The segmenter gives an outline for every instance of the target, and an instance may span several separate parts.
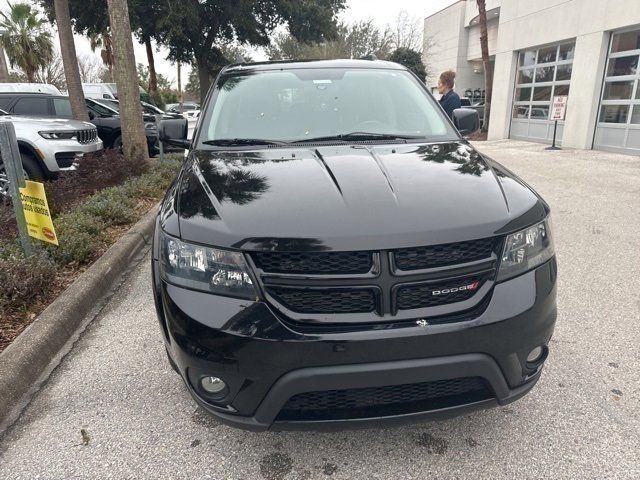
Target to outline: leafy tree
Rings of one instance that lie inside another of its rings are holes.
[[[64,74],[66,81],[72,111],[75,119],[83,121],[89,121],[88,115],[83,92],[72,30],[68,0],[54,0],[54,7],[61,51],[62,62],[64,66]]]
[[[46,20],[38,17],[37,12],[32,6],[27,3],[9,4],[9,13],[0,12],[0,28],[7,31],[0,38],[1,43],[5,50],[11,67],[19,67],[26,75],[27,79],[30,83],[35,82],[35,75],[38,69],[46,66],[53,59],[53,46],[51,34],[46,27]]]
[[[108,68],[108,77],[105,81],[108,83],[113,83],[114,79],[113,74],[113,69],[114,61],[112,45],[110,33],[107,31],[101,34],[90,33],[89,36],[90,47],[93,53],[99,48],[101,49],[100,55],[103,63]]]
[[[389,60],[405,66],[419,77],[421,81],[425,82],[427,74],[425,66],[422,61],[421,54],[414,50],[404,47],[400,47],[395,50],[390,57]]]
[[[344,8],[345,0],[248,0],[240,2],[229,0],[205,0],[185,2],[181,0],[166,0],[165,4],[166,12],[160,19],[156,39],[169,48],[169,55],[172,60],[188,63],[195,62],[199,78],[201,100],[205,96],[213,76],[224,60],[220,46],[233,40],[245,45],[264,46],[269,45],[269,35],[278,25],[286,25],[294,38],[303,41],[322,41],[332,37],[336,34],[335,21],[336,13]]]
[[[291,35],[282,33],[276,35],[267,51],[269,58],[273,60],[288,59],[324,59],[347,58],[358,58],[371,53],[375,54],[378,58],[385,59],[390,55],[393,45],[393,36],[390,29],[381,30],[376,27],[371,20],[354,23],[350,25],[344,22],[338,23],[335,39],[319,43],[307,43],[301,42]]]

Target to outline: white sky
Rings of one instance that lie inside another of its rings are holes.
[[[403,10],[407,11],[410,17],[422,19],[457,1],[455,0],[347,0],[347,8],[339,17],[349,22],[372,19],[379,28],[383,28],[389,24],[393,24],[399,12]],[[165,49],[155,50],[155,63],[157,72],[161,73],[174,83],[177,75],[175,66],[165,59],[166,53]],[[92,53],[87,38],[75,36],[76,51],[79,56],[88,55],[99,55],[100,52]],[[146,52],[144,46],[134,41],[134,49],[137,63],[147,64]],[[1,11],[7,11],[7,0],[0,0]],[[183,80],[186,84],[188,67],[183,69]],[[265,55],[257,52],[254,59],[266,59]],[[54,38],[58,47],[57,33],[55,33]],[[13,0],[12,3],[17,3],[22,0]]]

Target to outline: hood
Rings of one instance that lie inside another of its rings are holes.
[[[348,250],[383,249],[446,243],[487,237],[521,228],[545,216],[547,209],[536,193],[507,170],[485,159],[466,143],[453,142],[440,144],[384,146],[356,145],[262,149],[258,151],[195,151],[182,174],[175,206],[179,222],[169,220],[170,215],[162,215],[169,234],[180,235],[185,241],[250,250]]]
[[[45,117],[16,115],[4,115],[0,117],[0,121],[9,121],[15,124],[32,124],[36,123],[39,129],[48,128],[46,129],[61,130],[77,130],[95,128],[95,125],[85,122],[69,119],[49,117]]]

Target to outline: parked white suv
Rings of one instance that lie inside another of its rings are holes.
[[[25,176],[31,179],[39,179],[54,178],[59,171],[73,170],[78,159],[84,154],[102,150],[103,144],[97,135],[96,127],[90,123],[67,119],[9,115],[0,110],[0,122],[11,122],[14,126],[21,156]],[[0,196],[5,196],[8,191],[7,179],[4,166],[0,158]]]

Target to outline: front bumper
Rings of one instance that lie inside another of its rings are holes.
[[[68,162],[69,158],[79,158],[84,154],[96,152],[103,149],[103,142],[99,139],[89,143],[82,144],[74,140],[53,140],[39,139],[35,144],[36,151],[40,157],[40,159],[49,173],[55,173],[68,170],[75,170],[74,162]]]
[[[168,354],[197,403],[224,422],[250,430],[310,428],[329,426],[385,425],[393,423],[454,416],[474,410],[509,403],[526,394],[539,379],[542,363],[532,366],[526,362],[527,355],[536,346],[547,346],[552,335],[556,317],[556,265],[555,258],[531,272],[496,285],[483,312],[468,320],[422,327],[412,323],[340,331],[329,329],[308,330],[294,325],[266,303],[226,298],[188,290],[164,283],[160,278],[155,259],[153,266],[155,300]],[[353,390],[433,382],[463,378],[479,378],[488,385],[489,396],[456,398],[455,402],[433,402],[426,408],[342,418],[289,419],[280,414],[291,397],[305,392]],[[229,387],[224,397],[212,399],[199,387],[199,379],[208,375],[223,378]]]

